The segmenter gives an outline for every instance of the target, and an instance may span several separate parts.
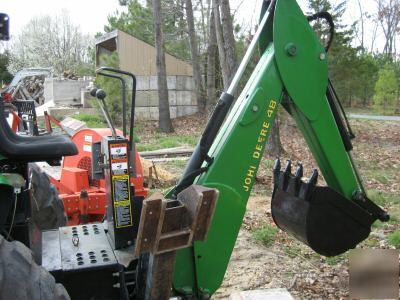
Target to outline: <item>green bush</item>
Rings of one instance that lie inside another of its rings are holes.
[[[376,109],[381,110],[385,112],[388,110],[394,112],[396,104],[397,92],[398,84],[395,70],[392,66],[388,64],[382,68],[379,72],[379,76],[375,86],[375,90],[374,105]]]

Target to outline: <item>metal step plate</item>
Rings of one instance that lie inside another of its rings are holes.
[[[42,240],[43,242],[43,258],[42,256],[43,265],[47,270],[52,271],[62,270],[67,272],[79,269],[87,269],[100,268],[117,264],[117,261],[105,232],[102,223],[95,223],[84,225],[62,227],[57,230],[47,231],[43,232]]]

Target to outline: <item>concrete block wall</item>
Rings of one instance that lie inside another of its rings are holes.
[[[167,76],[168,93],[170,108],[170,112],[171,118],[179,117],[193,114],[197,112],[197,104],[194,92],[193,93],[194,87],[193,77],[187,76]],[[158,109],[158,91],[157,76],[137,76],[136,95],[136,110],[135,117],[139,119],[158,119],[159,114]]]
[[[81,91],[89,85],[90,81],[88,80],[63,80],[55,78],[46,78],[44,85],[44,92],[45,102],[53,100],[56,105],[63,105],[67,106],[73,104],[77,104],[81,103]]]

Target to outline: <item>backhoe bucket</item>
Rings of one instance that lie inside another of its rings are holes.
[[[272,217],[279,228],[289,233],[312,248],[316,252],[325,256],[335,256],[355,247],[359,243],[368,237],[370,232],[370,228],[375,219],[372,215],[352,200],[347,199],[333,189],[326,187],[316,186],[318,174],[315,169],[308,181],[302,181],[303,171],[303,167],[299,164],[294,175],[291,174],[291,165],[289,160],[283,171],[280,171],[280,162],[277,160],[274,167],[274,189],[271,202]]]

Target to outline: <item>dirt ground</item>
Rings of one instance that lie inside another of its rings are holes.
[[[295,299],[347,299],[348,274],[345,262],[340,262],[333,266],[328,264],[325,259],[315,254],[305,246],[291,238],[282,232],[278,233],[275,243],[268,248],[253,239],[250,229],[256,222],[273,224],[270,212],[270,197],[254,196],[249,199],[243,227],[240,232],[221,288],[214,294],[213,299],[227,299],[233,292],[246,290],[276,288],[287,288]]]
[[[268,288],[287,288],[295,299],[348,299],[348,253],[331,259],[316,254],[310,249],[281,231],[277,233],[272,244],[268,247],[253,239],[253,231],[267,224],[274,226],[270,211],[270,197],[272,188],[272,166],[274,158],[267,156],[261,164],[257,177],[257,183],[249,200],[246,214],[222,285],[212,299],[226,299],[234,291]],[[400,122],[356,121],[351,119],[351,124],[357,137],[353,142],[354,146],[353,154],[357,165],[364,180],[364,184],[373,196],[392,196],[390,201],[380,199],[379,204],[388,209],[393,217],[391,222],[383,224],[378,222],[374,227],[370,237],[360,245],[360,247],[375,248],[395,248],[388,244],[387,236],[399,228],[400,206]],[[298,132],[294,124],[289,121],[283,121],[281,127],[281,139],[284,150],[283,158],[291,158],[293,162],[301,161],[305,169],[305,176],[310,174],[316,164],[302,137]],[[189,132],[199,135],[199,131],[193,131],[193,128],[204,128],[200,126],[191,126],[195,123],[205,123],[193,117],[180,120],[176,120],[174,124],[180,133],[186,133],[185,127]],[[321,177],[320,184],[325,184]],[[167,163],[164,167],[169,168]]]

